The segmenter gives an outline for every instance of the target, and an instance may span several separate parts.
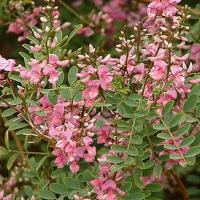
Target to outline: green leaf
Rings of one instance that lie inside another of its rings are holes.
[[[158,164],[154,166],[153,171],[153,175],[157,177],[160,177],[162,173],[162,165]]]
[[[78,190],[76,189],[80,189],[80,182],[79,184],[78,180],[75,179],[70,177],[68,177],[64,178],[64,182],[63,180],[65,187],[66,185],[66,188],[74,189]]]
[[[23,79],[17,74],[9,73],[8,75],[10,79],[11,79],[22,84],[23,86]]]
[[[176,136],[179,137],[183,136],[184,134],[188,132],[191,126],[190,124],[187,124],[185,125],[179,129],[176,133]]]
[[[178,148],[176,146],[169,144],[164,144],[164,148],[172,150],[176,150]]]
[[[112,173],[114,173],[124,168],[126,166],[123,164],[119,165],[112,165],[111,170]]]
[[[31,186],[29,185],[25,185],[24,188],[24,190],[27,196],[29,197],[33,195],[33,191]]]
[[[77,78],[78,68],[76,66],[72,66],[69,71],[68,76],[68,81],[70,85],[71,85],[76,82]]]
[[[200,95],[200,84],[195,85],[192,89],[192,90],[189,95],[190,96],[191,96],[195,94]]]
[[[189,96],[189,97],[186,101],[184,105],[184,111],[187,112],[191,111],[196,105],[198,98],[197,94],[193,94],[195,95]]]
[[[28,124],[26,123],[15,123],[11,125],[10,125],[8,129],[10,131],[12,131],[20,129],[28,126]]]
[[[70,88],[68,87],[64,88],[60,88],[60,95],[67,100],[71,100],[73,99],[77,100],[81,100],[82,96],[82,93],[77,89],[79,89],[78,87],[80,86],[75,87],[77,88]]]
[[[139,145],[143,143],[143,142],[142,138],[138,135],[134,135],[134,137],[133,135],[130,141],[135,144]]]
[[[127,131],[129,131],[131,128],[130,122],[129,124],[127,121],[123,120],[116,120],[115,122],[120,130]]]
[[[63,85],[61,84],[63,83],[65,78],[65,73],[64,75],[63,69],[59,68],[58,70],[60,73],[60,75],[56,83],[57,86]]]
[[[132,145],[128,150],[128,155],[133,156],[137,156],[138,154],[138,149],[136,147],[132,147]]]
[[[141,192],[137,192],[128,194],[127,195],[124,199],[125,200],[146,200],[145,194]]]
[[[177,125],[182,123],[183,121],[184,123],[185,118],[186,118],[184,113],[182,112],[178,113],[175,117],[172,118],[170,125],[170,127],[174,127],[177,126]]]
[[[38,171],[43,164],[44,162],[48,157],[49,156],[44,156],[37,164],[36,170]]]
[[[7,164],[7,168],[9,171],[12,167],[14,163],[19,155],[19,153],[14,153],[8,160]]]
[[[26,50],[30,51],[31,50],[31,46],[28,44],[24,44],[22,45]]]
[[[67,39],[67,41],[65,45],[69,45],[68,44],[73,37],[78,33],[76,32],[80,32],[78,31],[84,26],[80,24],[79,25],[78,24],[72,32],[71,32]]]
[[[148,190],[150,190],[152,192],[157,192],[161,190],[161,186],[158,184],[148,184],[145,189]]]
[[[125,181],[122,186],[123,191],[128,192],[132,189],[132,185],[133,185],[131,181]]]
[[[1,113],[1,116],[5,118],[6,117],[8,117],[16,113],[17,111],[11,108],[7,109]]]
[[[173,160],[178,160],[182,159],[182,156],[180,155],[171,154],[170,153],[169,158]]]
[[[27,54],[23,52],[19,52],[19,54],[22,58],[23,56],[24,62],[27,62],[31,60],[31,57]]]
[[[1,146],[0,147],[0,156],[3,156],[9,153],[9,151],[5,148]]]
[[[7,149],[10,149],[9,140],[9,131],[6,131],[5,136],[5,144]]]
[[[188,152],[187,152],[185,157],[193,157],[199,154],[200,154],[200,145],[192,147]]]
[[[161,198],[155,197],[151,197],[146,200],[163,200]]]
[[[186,138],[181,142],[180,147],[183,147],[188,146],[194,142],[195,138],[194,136],[190,136]]]
[[[109,156],[107,159],[107,161],[112,163],[116,164],[120,163],[125,161],[121,158],[117,156]]]
[[[161,124],[157,124],[153,126],[154,129],[159,130],[165,130],[166,128],[166,126],[164,124],[160,123]]]
[[[27,36],[26,38],[35,44],[39,45],[40,44],[39,40],[32,36]]]
[[[165,140],[171,139],[171,136],[169,134],[165,133],[161,133],[157,134],[157,137]]]
[[[55,194],[52,192],[48,190],[44,189],[45,190],[40,190],[39,193],[39,197],[45,199],[51,199],[55,200],[56,198]]]
[[[85,172],[79,173],[78,178],[79,181],[82,182],[87,182],[91,181],[94,177],[94,175],[92,174],[93,173],[88,170],[83,171]]]
[[[126,118],[132,118],[134,114],[134,109],[131,107],[127,105],[123,102],[119,104],[117,108],[117,112],[122,116]]]
[[[22,129],[16,132],[16,135],[31,135],[32,130],[28,128],[24,128],[26,129]]]
[[[200,105],[199,105],[196,110],[195,115],[196,118],[199,118],[200,116]]]
[[[54,106],[57,102],[57,95],[54,90],[49,90],[48,94],[48,98],[49,102],[53,104]]]
[[[136,170],[136,172],[135,172],[133,177],[135,185],[139,188],[142,189],[145,187],[143,181],[141,180],[142,174],[141,170]]]
[[[115,105],[119,104],[122,100],[122,96],[118,93],[109,92],[105,92],[104,95],[106,99],[107,102],[113,105]]]
[[[127,147],[125,146],[117,145],[113,145],[112,148],[112,150],[116,152],[117,153],[123,153],[127,152]]]
[[[163,109],[163,113],[164,115],[170,112],[172,109],[174,105],[174,101],[171,101],[167,103]]]
[[[53,192],[57,194],[65,194],[69,192],[68,188],[64,185],[56,183],[52,183],[49,185],[49,189]]]

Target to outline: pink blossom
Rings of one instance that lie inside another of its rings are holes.
[[[177,11],[178,11],[176,7],[174,6],[177,4],[182,0],[174,0],[176,1],[172,0],[173,1],[167,0],[154,0],[153,2],[148,5],[147,11],[147,15],[151,18],[158,16],[172,17],[172,16],[176,15]]]
[[[169,101],[174,100],[177,98],[177,94],[176,90],[171,90],[173,91],[169,91],[165,93],[161,96],[157,102],[158,103],[163,105],[164,107]]]
[[[74,160],[70,166],[70,170],[73,172],[71,173],[77,173],[78,172],[80,167],[79,166]]]
[[[59,168],[63,168],[65,166],[67,162],[67,158],[63,152],[59,149],[56,149],[52,152],[54,156],[56,156],[55,162],[54,160],[56,166]]]
[[[16,63],[13,59],[9,59],[7,60],[4,58],[0,56],[0,70],[9,71],[13,71],[16,64]]]
[[[150,76],[155,80],[159,80],[163,79],[164,76],[166,71],[167,63],[164,61],[154,61],[154,65],[152,69],[151,68]]]
[[[44,75],[49,76],[49,82],[53,84],[54,85],[55,85],[60,75],[60,72],[56,70],[54,66],[52,65],[47,64],[44,68],[43,71]]]
[[[93,162],[95,158],[96,154],[96,147],[92,147],[88,146],[87,148],[86,146],[87,153],[84,154],[84,158],[86,162]]]
[[[88,26],[84,27],[82,27],[78,33],[78,34],[82,35],[86,35],[84,36],[89,37],[93,35],[94,33],[94,31]]]
[[[103,124],[103,126],[98,132],[99,137],[98,138],[97,143],[102,144],[106,143],[108,140],[108,139],[110,132],[110,128],[111,130],[110,126],[105,124],[104,126]]]
[[[105,66],[101,66],[103,67],[99,67],[98,72],[97,71],[99,78],[101,87],[103,88],[101,89],[108,90],[112,81],[113,77],[112,77],[110,72],[109,74],[109,68]]]

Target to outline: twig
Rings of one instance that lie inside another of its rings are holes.
[[[70,12],[85,24],[89,25],[88,21],[87,21],[78,13],[73,9],[66,3],[62,0],[59,0],[60,4],[61,4]]]
[[[187,190],[185,186],[179,176],[176,175],[178,174],[174,173],[176,172],[170,171],[171,174],[177,183],[178,187],[179,186],[181,194],[182,194],[183,198],[183,200],[189,200],[189,195]]]
[[[22,164],[25,160],[27,165],[27,162],[23,151],[23,147],[20,140],[18,138],[14,132],[10,132],[16,144],[17,148],[19,150],[19,154],[22,162]]]

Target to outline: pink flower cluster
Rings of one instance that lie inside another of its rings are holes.
[[[100,168],[98,176],[99,177],[95,179],[90,182],[91,184],[94,188],[95,192],[97,195],[97,199],[100,200],[116,200],[119,198],[116,196],[124,196],[125,194],[124,192],[117,187],[117,183],[116,182],[120,181],[123,177],[123,176],[120,171],[115,175],[113,179],[111,177],[110,179],[111,171],[111,165],[105,162],[106,158],[106,156],[105,156],[100,159],[99,160]]]
[[[113,77],[110,71],[110,68],[115,62],[114,58],[113,60],[109,55],[104,58],[104,59],[101,57],[97,58],[97,62],[99,63],[97,69],[96,67],[88,64],[86,70],[84,67],[87,65],[83,64],[79,64],[79,67],[83,68],[79,74],[77,76],[81,78],[81,82],[85,85],[85,89],[83,92],[83,98],[86,102],[86,106],[89,107],[93,105],[98,96],[101,91],[101,90],[106,91],[110,89],[112,80],[113,80]],[[82,62],[85,58],[87,63],[87,61],[88,57],[82,55],[78,57]],[[93,54],[95,50],[91,45],[90,48],[90,53]]]
[[[17,18],[15,22],[10,23],[8,30],[8,32],[11,32],[16,34],[19,35],[18,41],[24,41],[29,34],[30,36],[30,28],[37,25],[39,21],[38,18],[42,11],[42,8],[40,7],[36,7],[30,12],[29,10],[25,11],[21,17]]]
[[[68,60],[63,60],[61,61],[58,56],[54,53],[50,54],[49,51],[53,52],[57,46],[58,44],[58,39],[55,35],[53,38],[49,37],[39,45],[40,44],[34,44],[34,46],[30,46],[30,52],[35,53],[39,53],[43,56],[42,57],[41,59],[32,58],[27,64],[31,67],[29,68],[24,68],[20,66],[19,66],[18,70],[20,73],[21,78],[25,78],[33,84],[37,84],[41,82],[45,77],[47,77],[49,82],[54,85],[55,85],[60,75],[60,73],[57,68],[66,66],[68,65],[70,61]],[[52,18],[53,22],[52,27],[48,27],[48,21],[46,17],[41,17],[40,20],[44,23],[45,27],[45,31],[38,28],[37,29],[33,34],[39,40],[43,40],[42,35],[43,34],[50,32],[54,32],[55,33],[61,30],[60,14],[57,9],[52,12]]]
[[[96,14],[96,13],[88,16],[89,20],[90,20],[89,25],[82,28],[79,33],[84,35],[88,37],[94,34],[94,30],[98,32],[100,28],[101,30],[100,34],[109,34],[111,35],[116,31],[115,22],[126,22],[131,27],[143,17],[146,15],[146,5],[141,3],[132,2],[132,7],[134,7],[130,9],[128,0],[110,0],[105,2],[105,3],[101,0],[94,0],[94,3],[99,10],[100,8],[100,12]],[[73,5],[76,7],[80,7],[84,2],[83,0],[77,0]],[[103,32],[102,29],[106,29]],[[98,27],[101,26],[103,27]]]
[[[180,0],[155,0],[151,3],[150,3],[147,9],[147,13],[148,17],[153,18],[157,16],[172,17],[177,14],[178,9],[176,8],[176,4],[180,3],[182,1]]]
[[[60,73],[57,69],[58,67],[62,67],[67,65],[69,64],[69,60],[60,61],[57,55],[53,54],[49,55],[48,59],[46,59],[42,61],[35,59],[31,59],[31,61],[27,64],[31,66],[31,69],[20,68],[19,70],[20,74],[21,77],[24,78],[28,79],[32,84],[37,84],[41,81],[42,81],[44,77],[48,77],[48,81],[54,85],[55,85],[60,75]]]
[[[3,71],[8,71],[8,72],[10,71],[14,71],[15,65],[16,67],[16,62],[12,59],[8,59],[8,60],[0,56],[0,72]]]
[[[47,133],[55,142],[55,146],[53,152],[56,157],[55,163],[57,167],[61,168],[69,164],[72,172],[75,173],[79,171],[79,167],[78,163],[80,159],[84,159],[85,161],[89,163],[94,161],[96,153],[96,148],[92,146],[94,133],[93,130],[95,126],[94,124],[95,120],[90,117],[84,110],[84,101],[77,102],[73,102],[73,106],[70,102],[65,101],[60,97],[56,105],[52,105],[48,100],[47,96],[45,96],[40,99],[40,106],[33,106],[29,108],[29,112],[30,112],[33,119],[34,124],[42,129],[42,131]],[[41,116],[37,113],[41,110],[45,114]]]

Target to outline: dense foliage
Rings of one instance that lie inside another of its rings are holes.
[[[99,0],[78,0],[71,2],[60,0],[30,1],[3,0],[0,4],[0,14],[1,34],[7,39],[3,41],[0,59],[0,123],[1,127],[0,148],[0,199],[6,200],[17,199],[25,199],[36,200],[44,199],[107,200],[157,200],[172,199],[195,200],[200,199],[200,192],[199,188],[200,180],[199,162],[200,146],[200,58],[200,9],[199,5],[192,9],[185,5],[181,4],[181,0],[129,0],[111,0],[107,1]]]

